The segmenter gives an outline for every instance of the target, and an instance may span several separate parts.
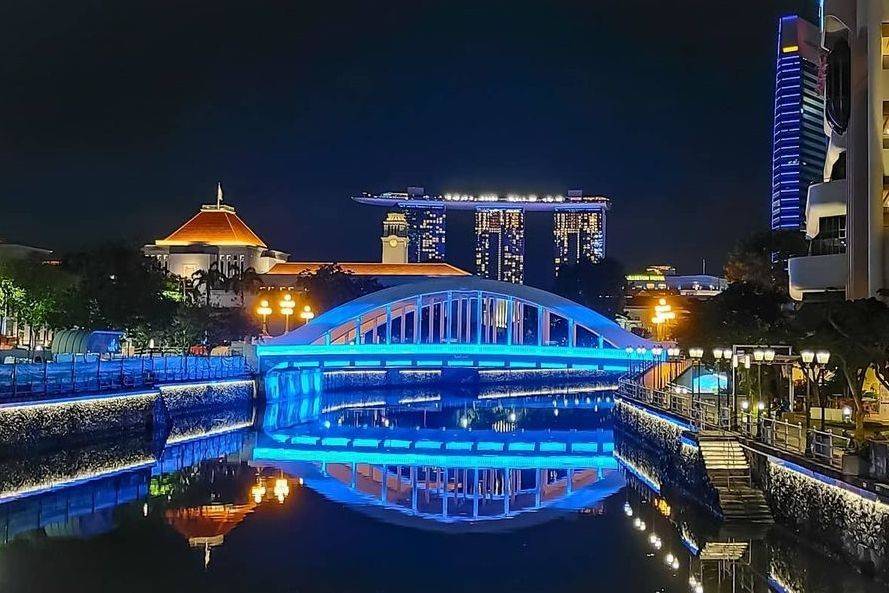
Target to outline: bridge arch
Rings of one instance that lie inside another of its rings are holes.
[[[649,348],[652,343],[623,329],[611,320],[588,308],[549,292],[526,286],[469,276],[437,279],[391,287],[366,295],[326,312],[307,324],[268,342],[269,346],[352,344],[441,344],[446,343],[554,346],[591,346],[601,348]]]
[[[378,368],[376,373],[385,374],[383,369],[430,368],[449,369],[448,373],[460,371],[455,367],[492,368],[626,370],[635,362],[651,359],[651,342],[627,331],[602,315],[560,296],[530,287],[469,276],[437,279],[387,288],[361,297],[330,310],[301,327],[258,346],[257,353],[262,371],[289,368],[316,368],[322,371],[340,368]],[[312,388],[321,378],[303,373],[300,378],[303,390]]]

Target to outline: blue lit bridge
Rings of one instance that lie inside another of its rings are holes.
[[[307,324],[257,347],[262,372],[291,368],[346,369],[404,369],[409,372],[425,369],[469,368],[552,369],[588,369],[625,372],[632,364],[650,359],[651,342],[624,330],[612,321],[590,309],[549,292],[525,286],[468,276],[438,279],[392,287],[362,297],[328,311]]]

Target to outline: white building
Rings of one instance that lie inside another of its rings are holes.
[[[876,295],[879,290],[887,286],[889,258],[887,251],[887,184],[884,180],[889,168],[889,49],[889,6],[889,0],[824,0],[820,43],[827,52],[825,84],[825,132],[829,137],[823,182],[811,186],[808,193],[805,230],[810,242],[809,255],[789,260],[790,294],[796,300],[835,298],[857,299]]]
[[[264,274],[275,265],[287,260],[288,254],[270,249],[240,218],[233,207],[222,203],[222,188],[218,187],[216,204],[205,205],[190,219],[164,239],[159,239],[142,249],[145,254],[156,258],[166,270],[175,275],[190,279],[195,272],[209,269],[212,264],[216,263],[220,272],[228,277],[252,268],[259,274]]]

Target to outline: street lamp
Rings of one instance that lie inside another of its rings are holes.
[[[653,355],[656,368],[657,371],[655,377],[655,387],[660,389],[662,385],[662,374],[661,357],[664,351],[664,349],[660,346],[656,346],[651,349],[652,356]]]
[[[285,333],[289,332],[289,317],[293,314],[296,304],[290,293],[286,293],[279,302],[279,306],[281,313],[285,318]]]
[[[309,320],[313,319],[315,315],[310,306],[309,305],[305,305],[299,316],[304,320],[304,323],[308,323]]]
[[[694,363],[692,375],[692,387],[693,401],[697,396],[699,399],[700,393],[700,362],[704,352],[703,348],[697,347],[689,348],[689,356],[693,359]],[[695,376],[695,375],[697,375],[697,382]]]
[[[264,299],[260,301],[259,305],[256,310],[256,313],[262,317],[262,332],[264,335],[268,335],[267,324],[267,317],[273,313],[272,309],[269,305],[269,301]]]

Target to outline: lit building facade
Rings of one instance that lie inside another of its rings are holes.
[[[143,247],[143,253],[147,256],[154,257],[164,269],[177,276],[188,279],[197,272],[207,270],[214,264],[223,275],[230,277],[250,269],[262,275],[276,264],[287,260],[288,254],[270,249],[243,221],[237,214],[234,207],[222,203],[222,190],[218,187],[216,204],[203,205],[195,215],[166,237]]]
[[[446,212],[444,208],[420,208],[404,207],[403,212],[407,222],[408,250],[408,261],[412,263],[441,262],[445,260],[446,237]]]
[[[475,251],[477,276],[519,284],[524,282],[524,211],[520,209],[499,209],[477,208],[475,212],[475,223],[476,245]]]
[[[355,202],[398,209],[404,213],[408,224],[408,262],[430,262],[443,261],[445,257],[446,210],[474,210],[475,214],[477,272],[480,276],[514,282],[522,282],[524,275],[524,212],[553,212],[554,261],[556,274],[561,266],[585,260],[598,261],[606,255],[606,213],[610,206],[610,200],[605,196],[587,195],[581,190],[570,190],[566,195],[468,194],[427,194],[421,187],[411,187],[405,192],[366,193],[352,197]]]
[[[409,246],[408,233],[408,225],[404,215],[399,212],[389,212],[383,223],[383,229],[381,239],[381,244],[382,248],[381,259],[382,263],[404,264],[408,262],[408,250]]]
[[[605,258],[606,235],[605,230],[605,210],[579,211],[567,211],[555,210],[553,216],[554,249],[554,269],[557,276],[562,266],[576,264],[582,261],[597,262]]]
[[[879,291],[887,286],[887,214],[886,197],[889,192],[885,177],[889,171],[889,75],[889,20],[889,0],[824,0],[822,8],[821,45],[826,53],[824,115],[824,129],[829,137],[822,182],[809,187],[806,207],[805,230],[809,242],[809,255],[789,259],[789,294],[796,300],[855,299],[877,296]]]
[[[820,71],[824,55],[820,45],[820,33],[818,27],[797,16],[785,16],[779,22],[776,74],[772,162],[771,228],[775,230],[804,230],[806,197],[809,185],[822,180],[827,142],[823,124],[824,110],[824,91]]]

